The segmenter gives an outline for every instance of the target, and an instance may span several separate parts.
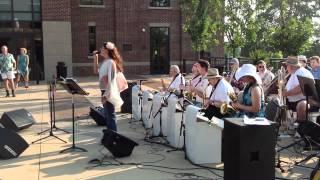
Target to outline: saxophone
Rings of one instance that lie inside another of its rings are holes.
[[[224,115],[226,114],[231,115],[235,114],[236,112],[236,110],[229,104],[225,102],[221,104],[220,109],[220,113]],[[228,95],[232,102],[237,102],[238,100],[238,98],[236,94],[234,93],[228,93]]]

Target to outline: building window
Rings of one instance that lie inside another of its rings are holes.
[[[170,0],[151,0],[150,3],[150,7],[170,7]]]
[[[92,51],[96,50],[96,26],[89,26],[89,53],[94,52]]]
[[[103,5],[103,0],[80,0],[80,5]]]

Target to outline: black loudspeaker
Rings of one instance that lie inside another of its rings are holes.
[[[224,180],[268,180],[275,179],[275,150],[276,128],[275,130],[276,123],[272,123],[272,125],[268,126],[246,125],[240,120],[225,120],[224,125],[223,138],[224,136],[223,147],[224,173]]]
[[[114,157],[123,157],[130,156],[135,146],[139,145],[134,141],[122,135],[121,135],[114,131],[106,129],[107,130],[103,130],[104,136],[103,134],[102,144],[111,152]]]
[[[302,137],[307,136],[305,137],[309,137],[314,141],[318,143],[320,143],[320,125],[311,121],[308,121],[300,123],[297,129],[297,131]]]
[[[120,93],[120,95],[121,97],[124,102],[122,106],[121,107],[121,113],[132,113],[132,87],[138,84],[135,82],[131,82],[133,83],[128,83],[128,88]]]
[[[0,159],[6,159],[15,158],[17,157],[29,147],[28,143],[20,136],[15,132],[12,130],[4,128],[0,128]]]
[[[98,107],[90,107],[90,111],[89,114],[99,127],[100,126],[105,126],[106,124],[106,122],[104,108],[100,106]]]
[[[5,128],[11,129],[15,131],[18,131],[29,127],[35,123],[35,121],[31,113],[24,109],[18,109],[20,110],[16,110],[3,113],[0,122]]]

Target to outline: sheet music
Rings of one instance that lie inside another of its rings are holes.
[[[244,116],[243,119],[244,120],[244,124],[249,125],[270,125],[270,123],[267,119],[263,117],[249,118],[246,116]]]

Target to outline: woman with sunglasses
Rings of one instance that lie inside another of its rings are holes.
[[[260,77],[262,81],[262,87],[264,91],[266,91],[272,81],[275,77],[275,76],[272,72],[267,69],[266,63],[262,60],[259,60],[257,64],[257,68],[258,72],[257,72]]]
[[[105,42],[100,50],[101,51],[93,51],[94,63],[93,68],[94,66],[94,73],[99,73],[99,84],[101,92],[101,100],[104,108],[106,124],[107,128],[114,131],[117,131],[116,118],[115,109],[119,107],[124,103],[120,96],[119,88],[117,82],[117,72],[123,72],[123,64],[122,59],[117,49],[113,43],[109,42]],[[100,66],[98,71],[99,60],[98,62],[98,54],[104,59]]]

